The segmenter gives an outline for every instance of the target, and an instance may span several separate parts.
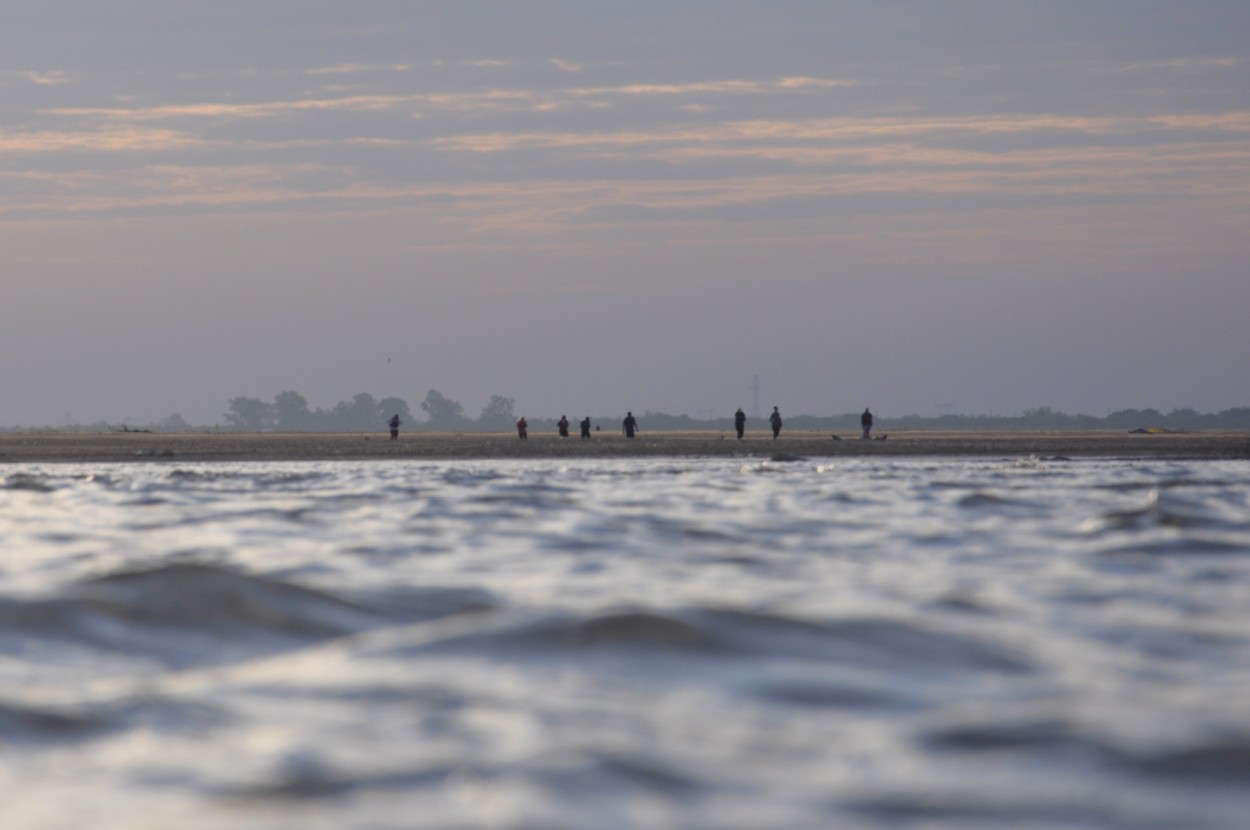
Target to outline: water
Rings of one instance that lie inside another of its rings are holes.
[[[1250,809],[1250,463],[978,458],[774,463],[758,459],[543,462],[29,465],[0,469],[0,825],[6,828],[992,828],[1246,828]]]

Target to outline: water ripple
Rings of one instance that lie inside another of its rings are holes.
[[[6,469],[0,488],[0,780],[6,784],[5,826],[282,828],[293,827],[859,827],[1242,828],[1250,801],[1250,463],[1021,458],[797,460],[742,456],[738,458],[281,464],[31,465]]]

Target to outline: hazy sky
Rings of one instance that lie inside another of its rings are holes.
[[[511,396],[529,416],[659,410],[712,416],[750,407],[752,375],[763,384],[761,406],[791,413],[1016,413],[1038,405],[1097,415],[1128,407],[1222,409],[1250,404],[1250,4],[1243,0],[1022,0],[491,2],[6,0],[0,25],[0,425],[159,419],[175,411],[194,423],[219,422],[230,397],[296,390],[323,408],[358,392],[405,397],[415,409],[430,387],[461,401],[474,417],[492,393]]]

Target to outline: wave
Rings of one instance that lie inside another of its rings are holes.
[[[1061,752],[1073,763],[1079,757],[1131,775],[1213,783],[1230,783],[1250,780],[1250,734],[1194,739],[1191,743],[1145,749],[1129,747],[1097,731],[1057,719],[1043,720],[1021,719],[966,723],[934,728],[921,735],[921,743],[929,750],[968,754],[1000,754],[1010,752]]]
[[[965,496],[957,502],[959,507],[972,510],[1032,506],[1023,502],[983,492],[977,492]]]
[[[1210,500],[1201,503],[1152,488],[1144,505],[1125,510],[1108,511],[1084,523],[1081,529],[1087,535],[1095,536],[1125,531],[1140,531],[1156,529],[1171,529],[1180,531],[1211,530],[1245,533],[1250,526],[1240,505],[1226,506]]]
[[[480,762],[471,765],[437,763],[363,773],[342,768],[320,753],[308,750],[295,751],[278,760],[271,772],[259,782],[222,790],[219,795],[235,799],[275,801],[340,798],[352,793],[397,791],[410,794],[415,791],[472,793],[508,781],[524,781],[549,791],[552,797],[567,801],[571,798],[601,799],[606,793],[635,792],[687,800],[704,792],[710,786],[696,772],[680,769],[666,761],[643,752],[568,749],[550,751],[519,764]],[[437,826],[462,826],[459,822],[449,825],[439,822]]]
[[[30,599],[0,599],[0,652],[20,651],[37,659],[38,643],[63,652],[66,646],[87,653],[103,651],[175,669],[241,660],[393,624],[430,619],[491,606],[483,592],[410,591],[357,601],[277,579],[204,564],[178,563],[141,570],[123,571],[69,586],[60,597]]]
[[[49,742],[67,742],[88,740],[110,734],[145,728],[168,734],[175,732],[194,732],[223,725],[230,719],[224,708],[198,702],[178,701],[147,696],[137,696],[118,700],[84,701],[69,705],[46,705],[14,700],[0,703],[0,738],[7,742],[43,745]]]
[[[0,489],[44,493],[50,493],[56,489],[50,482],[49,477],[38,475],[22,473],[15,473],[4,477]]]
[[[813,621],[769,613],[715,608],[695,608],[666,612],[643,609],[627,609],[581,614],[562,612],[536,616],[493,615],[473,625],[404,648],[408,655],[431,653],[476,653],[507,661],[542,654],[549,658],[628,652],[633,658],[747,659],[814,661],[822,665],[838,663],[857,668],[945,671],[961,674],[970,670],[1012,674],[1032,673],[1033,664],[1011,650],[991,640],[901,621],[871,617]]]
[[[991,793],[893,793],[849,800],[831,805],[835,811],[846,810],[863,817],[874,819],[873,827],[925,826],[994,828],[999,827],[1059,828],[1112,827],[1136,830],[1171,830],[1178,826],[1171,817],[1151,818],[1137,817],[1130,823],[1120,823],[1114,811],[1083,803],[1078,795],[1068,799],[998,795]]]

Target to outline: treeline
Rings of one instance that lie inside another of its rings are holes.
[[[901,429],[1000,430],[1020,429],[1025,430],[1093,430],[1102,429],[1125,430],[1159,428],[1181,431],[1250,429],[1250,407],[1231,408],[1217,413],[1201,413],[1191,408],[1178,408],[1166,413],[1151,408],[1118,410],[1104,417],[1076,414],[1068,414],[1046,407],[1027,410],[1020,416],[985,416],[945,415],[933,417],[908,416],[886,420],[879,419],[879,423]]]
[[[382,431],[391,416],[398,414],[405,430],[446,431],[512,431],[517,417],[513,398],[494,394],[474,419],[466,415],[461,403],[430,389],[419,405],[419,417],[402,397],[378,398],[363,392],[328,409],[313,408],[299,392],[283,391],[269,401],[250,397],[231,398],[219,424],[193,425],[176,413],[158,421],[141,425],[129,423],[66,424],[64,428],[71,431],[138,431],[169,432],[213,430],[248,431]],[[1165,413],[1155,409],[1124,409],[1102,417],[1064,413],[1044,406],[1011,416],[945,414],[937,416],[875,414],[877,432],[908,429],[986,431],[1023,430],[1110,430],[1159,429],[1179,431],[1218,430],[1250,430],[1250,407],[1231,408],[1218,413],[1201,413],[1188,407]],[[722,418],[704,419],[646,411],[638,415],[641,430],[733,430],[732,412]],[[829,416],[785,415],[785,430],[859,431],[859,412]],[[544,418],[526,415],[531,433],[554,432],[560,412]],[[610,432],[619,433],[623,412],[591,417],[594,425]],[[768,430],[766,418],[748,418],[747,430]],[[574,426],[588,413],[566,412]]]
[[[271,402],[249,397],[237,397],[230,400],[224,415],[224,429],[243,431],[365,431],[377,429],[395,415],[409,428],[419,427],[431,430],[500,430],[512,428],[515,420],[513,399],[494,395],[475,421],[465,416],[462,404],[431,389],[419,406],[426,416],[422,421],[414,415],[405,399],[393,396],[377,399],[368,393],[359,393],[350,400],[340,402],[330,409],[311,408],[303,395],[293,391],[282,391]]]
[[[291,390],[280,393],[270,402],[244,397],[231,399],[223,419],[225,429],[252,431],[365,431],[378,429],[393,415],[398,414],[407,429],[438,431],[504,431],[513,429],[517,416],[513,398],[494,394],[475,419],[466,415],[462,404],[431,388],[418,406],[422,416],[415,416],[404,399],[396,397],[377,399],[364,392],[329,409],[311,409],[303,396]],[[1124,409],[1102,417],[1064,413],[1044,406],[1011,416],[960,415],[950,414],[935,416],[909,415],[890,417],[877,413],[877,429],[967,430],[971,431],[1158,428],[1183,431],[1230,429],[1250,429],[1250,407],[1233,408],[1217,413],[1203,413],[1187,408],[1164,413],[1154,409]],[[722,418],[704,419],[647,411],[638,415],[642,430],[732,430],[732,412]],[[789,415],[784,418],[787,430],[859,430],[860,412],[828,416]],[[559,414],[567,414],[575,424],[587,413],[571,412],[527,418],[532,432],[555,431]],[[612,432],[619,431],[624,412],[591,418],[594,424]],[[748,418],[748,429],[767,430],[766,418]]]
[[[1014,416],[948,414],[937,416],[906,415],[895,417],[883,417],[876,412],[875,430],[896,429],[991,431],[1032,430],[1125,430],[1158,428],[1179,431],[1250,429],[1250,407],[1233,408],[1217,413],[1201,413],[1189,408],[1175,409],[1168,413],[1153,409],[1124,409],[1102,417],[1078,414],[1069,414],[1046,407],[1039,407]],[[814,429],[857,429],[859,425],[859,412],[830,417],[795,416],[786,418],[786,428],[799,430]]]

